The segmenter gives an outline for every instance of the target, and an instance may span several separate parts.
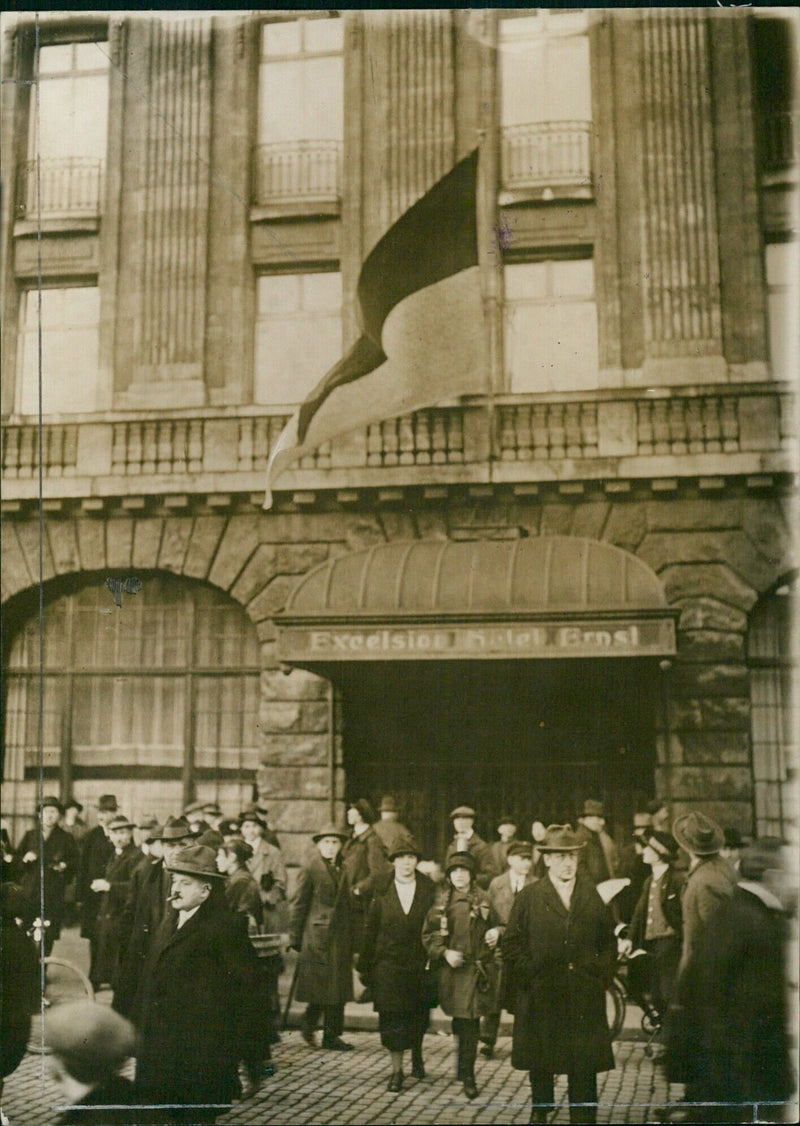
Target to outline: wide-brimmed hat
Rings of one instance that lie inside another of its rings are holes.
[[[583,804],[582,816],[588,816],[605,817],[604,806],[602,802],[592,799],[586,799]]]
[[[706,856],[718,853],[724,842],[724,834],[722,828],[714,821],[699,811],[693,811],[676,818],[673,824],[672,831],[679,845],[691,854],[698,856]]]
[[[398,806],[393,795],[387,794],[382,797],[378,812],[398,812]]]
[[[168,872],[184,874],[203,879],[209,878],[220,879],[225,879],[224,875],[220,873],[216,865],[217,851],[209,847],[202,845],[192,844],[180,850],[167,866]]]
[[[193,834],[190,826],[187,820],[182,817],[176,817],[170,816],[163,826],[161,832],[161,839],[168,842],[191,838]]]
[[[40,811],[48,807],[52,807],[57,809],[62,816],[64,813],[64,808],[59,799],[51,795],[43,798],[39,806]]]
[[[509,847],[507,851],[507,857],[516,856],[522,856],[528,858],[532,858],[533,847],[531,843],[522,841],[514,841]]]
[[[137,827],[134,822],[133,822],[123,814],[116,814],[108,823],[106,827],[109,832],[120,829],[127,828],[133,829]]]
[[[343,831],[332,822],[330,822],[319,831],[313,835],[312,839],[315,844],[326,837],[336,837],[343,841],[349,840],[349,833]]]
[[[417,843],[410,834],[404,835],[400,836],[389,852],[388,858],[391,862],[396,858],[403,855],[415,855],[418,859],[422,859],[422,853]]]
[[[133,1025],[109,1006],[89,1001],[77,1001],[55,1006],[48,1011],[45,1017],[43,1035],[45,1045],[65,1061],[68,1070],[75,1069],[82,1075],[96,1077],[115,1072],[122,1062],[134,1054],[136,1037]]]
[[[355,809],[359,814],[363,821],[370,824],[374,823],[376,819],[375,812],[370,802],[365,799],[361,798],[348,803],[348,809]]]
[[[449,818],[451,819],[464,817],[475,819],[476,815],[476,811],[472,807],[465,805],[459,805],[451,811]]]
[[[644,838],[645,844],[652,848],[658,855],[669,861],[677,858],[679,851],[679,845],[672,835],[659,830],[654,830],[650,829]]]
[[[456,852],[451,855],[447,861],[445,870],[447,874],[456,868],[462,868],[467,869],[473,876],[476,871],[476,862],[474,857],[469,852]]]
[[[111,794],[105,794],[100,796],[97,803],[97,810],[104,812],[116,812],[118,809],[117,801],[115,795]]]
[[[577,851],[585,847],[585,842],[581,840],[569,824],[552,824],[547,827],[544,840],[536,846],[541,853],[570,852]]]

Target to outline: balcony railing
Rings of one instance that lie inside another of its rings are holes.
[[[800,114],[793,111],[769,113],[762,123],[761,142],[761,168],[764,173],[775,173],[787,170],[797,164],[800,158],[800,127]]]
[[[73,157],[34,160],[22,163],[18,170],[17,203],[17,216],[23,218],[64,216],[93,217],[100,213],[102,196],[104,167],[103,160]]]
[[[253,203],[258,206],[294,202],[338,202],[341,192],[342,143],[337,141],[322,140],[263,144],[255,147],[253,168]]]
[[[569,187],[591,189],[591,172],[590,121],[555,121],[506,127],[502,130],[501,153],[502,186],[506,189],[555,189]]]

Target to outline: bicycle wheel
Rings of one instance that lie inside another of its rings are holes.
[[[94,990],[88,978],[81,969],[66,959],[48,955],[43,962],[45,977],[43,1003],[41,1009],[33,1016],[28,1047],[29,1052],[46,1052],[43,1038],[42,1017],[53,1008],[64,1003],[86,1000],[94,1001]]]
[[[608,1026],[613,1039],[617,1039],[623,1029],[626,1011],[625,989],[619,979],[615,977],[613,982],[606,992],[606,1009]]]

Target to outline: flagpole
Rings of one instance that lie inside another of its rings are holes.
[[[495,397],[502,388],[502,350],[501,323],[502,249],[498,227],[499,147],[497,80],[498,11],[489,9],[481,13],[483,19],[482,54],[480,73],[480,114],[477,207],[478,256],[487,347],[487,389],[488,393],[487,416],[489,435],[489,482],[493,474],[493,465],[498,455]]]

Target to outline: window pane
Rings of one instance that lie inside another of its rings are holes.
[[[278,319],[261,321],[257,326],[256,353],[256,401],[264,404],[283,405],[297,404],[341,356],[341,316],[319,313],[315,315],[300,315],[288,320]]]
[[[510,384],[512,392],[559,391],[595,388],[598,384],[597,357],[597,328],[596,307],[593,302],[554,302],[537,304],[524,304],[507,309],[506,330],[506,366],[510,373]]]
[[[298,61],[265,63],[260,67],[259,88],[259,139],[261,143],[267,143],[296,141],[305,134],[304,101],[304,80],[303,63]]]
[[[552,262],[552,294],[557,297],[572,296],[594,296],[594,275],[592,259],[557,261]]]
[[[45,414],[90,411],[96,409],[99,391],[99,290],[95,287],[81,287],[65,290],[43,290],[41,294],[42,331],[41,336],[42,407]],[[39,348],[39,294],[30,290],[25,296],[22,318],[19,411],[24,414],[38,413]]]
[[[523,263],[506,265],[504,275],[506,299],[510,302],[529,298],[544,298],[547,293],[547,264],[543,262]]]
[[[302,276],[303,298],[302,302],[303,308],[310,311],[321,310],[332,312],[337,312],[341,309],[342,299],[342,291],[341,274],[336,271],[326,273],[311,273]]]
[[[297,54],[300,50],[301,41],[300,32],[300,21],[294,21],[268,23],[263,26],[262,35],[262,52],[263,56],[276,55]]]
[[[38,67],[40,75],[66,72],[72,69],[73,55],[73,44],[47,45],[41,46],[39,50],[39,60]]]
[[[330,18],[326,19],[308,19],[305,24],[305,50],[310,53],[328,51],[341,51],[343,46],[343,20],[339,18]]]
[[[283,312],[298,312],[301,306],[301,275],[285,274],[265,275],[258,278],[258,315],[273,315]]]
[[[341,56],[307,60],[303,65],[303,137],[315,140],[339,140],[343,138],[343,61]]]
[[[75,44],[75,68],[80,71],[99,70],[106,70],[109,65],[109,45],[107,41],[80,43]]]

